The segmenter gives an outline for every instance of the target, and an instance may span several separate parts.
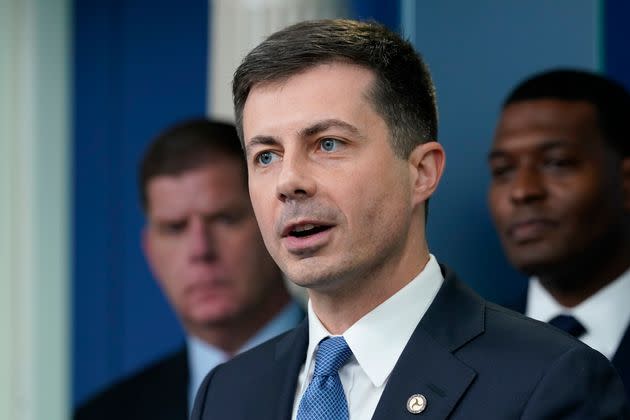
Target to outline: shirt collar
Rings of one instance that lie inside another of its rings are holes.
[[[587,331],[586,336],[580,337],[583,341],[610,358],[613,356],[630,321],[630,305],[626,302],[630,294],[630,267],[625,273],[580,304],[572,308],[567,308],[559,304],[541,284],[537,278],[530,279],[530,286],[528,291],[526,315],[545,322],[560,314],[571,314],[584,325]]]
[[[424,268],[411,282],[367,314],[345,331],[343,335],[357,361],[375,387],[379,387],[387,380],[410,337],[432,302],[443,282],[443,277],[438,264],[434,256],[430,255],[429,261]],[[308,305],[309,343],[305,365],[307,369],[311,365],[314,354],[318,344],[322,339],[331,335],[322,324],[314,312],[310,300]]]

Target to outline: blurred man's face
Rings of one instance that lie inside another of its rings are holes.
[[[498,124],[489,161],[492,177],[489,193],[489,205],[502,243],[508,257],[517,268],[530,275],[544,275],[572,264],[582,258],[589,258],[589,253],[606,246],[607,239],[621,224],[624,216],[622,183],[620,159],[607,146],[598,127],[595,108],[586,102],[539,99],[513,103],[505,108]]]
[[[219,158],[203,167],[183,173],[179,176],[157,176],[148,183],[148,224],[144,233],[144,246],[151,269],[188,332],[194,334],[198,329],[210,326],[225,326],[255,312],[269,296],[283,287],[279,270],[265,249],[250,203],[239,161],[231,158]]]
[[[250,196],[268,249],[288,277],[297,284],[321,291],[339,290],[349,286],[345,279],[365,279],[374,273],[404,260],[403,255],[410,251],[409,232],[413,210],[411,168],[408,161],[396,157],[389,142],[389,130],[384,120],[373,108],[367,94],[375,78],[370,70],[348,64],[334,63],[316,66],[281,82],[255,85],[245,103],[243,125],[249,175]]]

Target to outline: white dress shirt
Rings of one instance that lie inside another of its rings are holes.
[[[406,286],[363,317],[342,334],[353,354],[348,363],[338,371],[348,404],[350,420],[368,419],[372,417],[390,375],[405,346],[436,295],[443,282],[443,277],[435,257],[430,254],[430,259],[423,270]],[[314,312],[310,300],[308,305],[309,343],[305,362],[299,374],[292,418],[296,419],[299,403],[303,394],[311,380],[314,368],[315,354],[319,342],[325,337],[332,336],[322,324]]]
[[[188,358],[190,377],[188,393],[189,397],[189,412],[191,411],[196,393],[204,378],[213,368],[229,359],[229,355],[218,348],[210,345],[197,338],[189,335],[186,340],[187,344]],[[246,342],[236,353],[241,353],[254,347],[278,335],[295,327],[298,323],[302,321],[304,315],[302,310],[297,303],[291,302],[275,317]]]
[[[537,278],[530,278],[527,298],[526,315],[535,319],[546,322],[558,315],[563,314],[573,315],[585,328],[587,332],[579,339],[608,358],[612,359],[630,322],[630,268],[624,274],[589,298],[573,308],[566,308],[559,304],[540,283]]]

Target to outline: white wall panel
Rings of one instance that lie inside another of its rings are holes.
[[[0,418],[16,420],[67,419],[68,415],[68,309],[69,305],[68,246],[68,193],[69,189],[68,164],[68,93],[69,49],[68,42],[69,6],[67,0],[0,0],[0,279]]]

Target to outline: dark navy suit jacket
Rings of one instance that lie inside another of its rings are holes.
[[[629,401],[630,399],[630,323],[626,328],[620,344],[611,360],[613,365],[619,373],[626,390],[626,395]],[[525,313],[527,298],[527,290],[519,296],[517,300],[508,303],[506,306],[520,313]]]
[[[457,280],[453,273],[443,267],[445,281],[434,301],[412,335],[389,378],[373,416],[375,420],[419,419],[627,419],[630,414],[622,385],[616,372],[603,356],[577,340],[549,326],[485,301]],[[295,329],[239,356],[209,373],[198,391],[191,420],[290,420],[294,402],[298,375],[305,358],[308,342],[308,324],[307,320]],[[427,400],[427,408],[419,415],[410,414],[406,408],[408,398],[414,394],[423,394]],[[387,332],[383,331],[383,340],[387,340]]]
[[[188,390],[189,376],[186,347],[182,347],[179,351],[160,360],[139,372],[119,382],[80,406],[74,416],[74,420],[141,420],[145,419],[158,420],[186,420],[188,416]]]

